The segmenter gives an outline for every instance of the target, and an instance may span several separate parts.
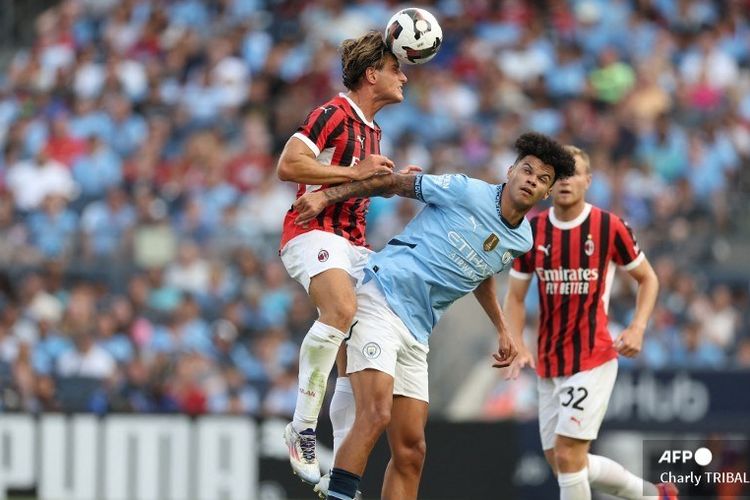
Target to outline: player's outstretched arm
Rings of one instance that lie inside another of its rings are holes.
[[[305,224],[318,215],[326,206],[341,202],[351,198],[378,196],[390,196],[395,195],[417,199],[415,188],[415,175],[409,174],[388,174],[377,176],[361,181],[338,185],[324,190],[308,193],[300,197],[294,202],[293,207],[299,214],[295,222],[299,224]]]
[[[631,323],[615,340],[615,348],[619,354],[628,357],[635,357],[640,353],[648,320],[652,313],[657,299],[659,286],[658,277],[647,259],[644,259],[638,266],[629,271],[630,276],[638,283],[635,311]]]
[[[512,363],[518,353],[516,345],[507,326],[506,320],[500,307],[496,293],[495,280],[492,275],[481,283],[474,291],[474,295],[494,326],[498,334],[498,352],[493,354],[494,362],[493,366],[498,368],[508,366]]]

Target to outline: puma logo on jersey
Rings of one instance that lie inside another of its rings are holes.
[[[365,149],[364,148],[364,143],[365,139],[364,136],[357,136],[357,140],[360,142],[361,148]]]
[[[322,106],[318,108],[323,111],[324,116],[328,112],[334,108],[331,106]]]
[[[548,256],[550,255],[549,253],[551,245],[549,244],[545,245],[547,246],[538,245],[536,250],[540,251],[546,255],[544,256]]]
[[[580,420],[574,416],[571,416],[570,419],[571,421],[575,422],[578,426],[580,428],[582,424],[581,420]]]
[[[472,223],[473,227],[472,231],[474,231],[475,232],[478,227],[478,225],[474,217],[475,216],[469,216],[468,218],[471,223]]]

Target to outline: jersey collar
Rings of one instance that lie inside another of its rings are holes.
[[[589,215],[592,208],[591,204],[586,203],[581,213],[575,219],[568,221],[562,221],[558,219],[555,215],[554,211],[554,207],[551,207],[549,213],[549,219],[552,225],[558,229],[564,230],[568,230],[577,227],[583,223]]]
[[[345,93],[340,93],[339,96],[342,97],[348,101],[350,105],[361,120],[372,129],[377,129],[376,125],[375,125],[374,121],[368,121],[365,117],[364,113],[362,111],[352,99],[348,97]]]
[[[504,183],[497,186],[496,202],[496,206],[497,212],[501,220],[507,227],[511,229],[515,229],[520,226],[524,219],[522,218],[518,224],[514,225],[505,219],[502,214],[501,207],[502,192],[506,184]]]

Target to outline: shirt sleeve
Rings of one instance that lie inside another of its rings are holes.
[[[431,175],[423,174],[415,177],[415,193],[418,199],[428,204],[441,205],[455,205],[463,201],[468,185],[468,177],[461,174]]]
[[[336,138],[343,133],[346,121],[346,113],[341,109],[332,105],[327,105],[316,108],[309,113],[306,119],[293,136],[303,141],[314,153],[316,157]]]
[[[613,247],[613,261],[627,271],[631,270],[638,266],[643,260],[646,257],[640,249],[630,226],[624,221],[618,217],[613,217],[614,244]]]
[[[509,273],[512,277],[523,280],[530,280],[533,276],[533,249],[530,250],[516,258],[513,262],[512,268],[510,269]]]

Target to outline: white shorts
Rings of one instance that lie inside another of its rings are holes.
[[[377,284],[373,279],[358,288],[357,293],[358,309],[347,345],[348,362],[347,367],[348,374],[368,369],[374,369],[391,375],[394,379],[394,387],[393,394],[429,402],[428,385],[428,365],[427,361],[428,347],[415,339],[401,319],[391,310]]]
[[[354,245],[344,238],[335,234],[319,230],[313,230],[294,237],[281,250],[281,259],[289,275],[298,282],[309,292],[310,279],[325,271],[333,268],[342,269],[359,282],[363,276],[364,268],[372,251],[364,247]]]
[[[617,359],[613,359],[590,370],[579,372],[567,377],[538,378],[539,410],[539,423],[542,446],[545,451],[554,448],[556,434],[583,440],[595,440],[605,415],[618,371]]]

